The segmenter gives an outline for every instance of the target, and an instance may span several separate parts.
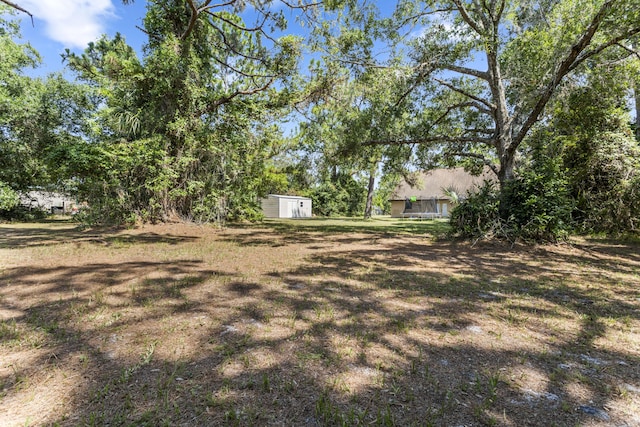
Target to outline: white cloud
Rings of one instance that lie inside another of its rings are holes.
[[[469,41],[473,40],[473,35],[469,32],[469,28],[464,23],[454,23],[453,16],[446,12],[437,12],[430,15],[428,24],[424,25],[413,30],[408,36],[409,39],[418,39],[429,35],[429,31],[438,30],[444,32],[444,33],[450,42],[455,43]]]
[[[45,30],[48,37],[70,48],[83,48],[91,41],[95,41],[100,35],[104,33],[107,19],[114,17],[115,9],[111,0],[22,0],[19,4],[28,10],[38,19],[44,21],[46,25]]]

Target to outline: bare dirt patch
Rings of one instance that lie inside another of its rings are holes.
[[[173,224],[122,231],[80,231],[71,224],[0,225],[0,425],[300,425],[595,426],[639,426],[640,422],[640,250],[639,244],[586,239],[562,246],[514,247],[437,240],[425,229],[412,235],[388,229],[332,224],[330,228],[273,223],[221,230],[202,226]]]

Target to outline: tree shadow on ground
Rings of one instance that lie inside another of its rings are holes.
[[[591,423],[634,424],[636,415],[607,410],[626,400],[628,408],[640,403],[637,351],[605,346],[599,342],[607,333],[631,331],[640,318],[637,285],[632,273],[640,267],[632,248],[602,248],[596,256],[588,251],[553,247],[517,248],[378,236],[375,244],[369,236],[320,236],[310,233],[303,245],[322,245],[299,263],[265,273],[230,274],[196,259],[9,269],[2,274],[2,304],[18,326],[0,342],[16,370],[2,371],[2,405],[18,405],[23,392],[38,380],[64,395],[64,405],[51,413],[45,421],[69,425],[445,425],[571,425]],[[251,248],[252,235],[221,235],[221,241]],[[27,355],[30,334],[35,339],[35,356],[20,364],[13,359]],[[75,388],[66,387],[59,372],[76,377]],[[597,278],[601,287],[584,286]]]
[[[116,245],[152,244],[159,243],[176,244],[197,239],[198,237],[182,235],[172,235],[152,233],[128,234],[119,233],[115,230],[87,230],[77,226],[51,228],[43,227],[18,228],[0,227],[0,248],[17,249],[27,247],[41,247],[54,246],[71,243],[79,245],[84,244],[95,244],[108,246]]]

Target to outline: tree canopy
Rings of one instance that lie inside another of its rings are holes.
[[[19,193],[35,188],[65,187],[68,176],[63,173],[69,166],[65,159],[60,157],[60,152],[80,141],[89,124],[88,120],[90,112],[94,110],[96,105],[87,87],[67,81],[59,74],[53,74],[43,78],[28,77],[24,71],[39,66],[40,57],[30,44],[20,42],[17,22],[0,19],[0,105],[0,192],[4,201],[0,209],[6,210],[17,205]]]
[[[411,97],[415,119],[411,137],[404,140],[389,138],[370,141],[379,144],[420,144],[420,157],[427,163],[451,163],[465,160],[491,166],[502,183],[514,177],[514,167],[519,148],[541,118],[549,102],[569,76],[575,75],[606,55],[608,63],[622,61],[633,56],[635,52],[630,47],[640,31],[638,8],[630,1],[551,1],[535,3],[512,1],[443,1],[431,2],[406,0],[399,2],[394,17],[385,24],[395,33],[409,22],[419,27],[420,33],[409,41],[392,38],[393,43],[403,43],[408,51],[402,70],[406,73],[406,97]]]
[[[282,30],[287,23],[279,16],[263,15],[263,20],[255,27],[248,26],[238,14],[244,6],[242,2],[230,2],[225,6],[174,0],[150,2],[143,27],[149,38],[144,48],[144,57],[139,59],[121,35],[91,43],[83,55],[67,54],[66,60],[79,77],[98,90],[105,106],[96,115],[93,138],[101,143],[97,151],[94,144],[87,147],[97,163],[105,165],[82,183],[80,189],[87,197],[106,204],[103,210],[123,217],[134,214],[146,220],[156,220],[177,217],[201,220],[223,220],[229,217],[252,216],[257,207],[256,196],[266,178],[265,163],[278,149],[281,139],[272,123],[279,117],[286,98],[286,83],[295,71],[299,55],[300,40],[293,36],[271,37],[266,31],[267,22]]]
[[[35,186],[55,186],[74,192],[88,202],[87,219],[94,222],[153,221],[175,218],[208,221],[260,217],[258,198],[270,191],[299,191],[327,201],[323,212],[371,214],[373,195],[380,172],[395,176],[407,168],[463,165],[473,172],[489,166],[499,179],[498,212],[505,219],[518,217],[540,181],[566,183],[555,202],[539,202],[540,207],[568,199],[572,218],[588,229],[598,222],[596,210],[586,211],[593,202],[604,208],[608,196],[624,201],[636,194],[633,170],[637,167],[637,141],[632,137],[627,105],[640,81],[639,53],[640,13],[634,0],[546,0],[533,3],[513,0],[398,1],[382,5],[363,0],[297,1],[232,0],[218,4],[207,0],[156,0],[149,2],[141,30],[148,36],[140,56],[121,34],[93,41],[80,55],[67,51],[63,58],[78,80],[71,82],[56,74],[43,79],[24,76],[23,69],[38,66],[38,53],[26,43],[20,43],[17,24],[2,20],[1,78],[0,210],[16,203],[17,194]],[[615,217],[623,229],[635,228],[638,215],[634,207]],[[299,132],[292,138],[291,125],[282,126],[285,120],[296,122]],[[541,217],[558,215],[554,209],[540,208]],[[346,200],[330,209],[331,197]],[[291,25],[306,29],[298,35],[292,34]],[[24,12],[18,2],[2,2]],[[540,156],[554,157],[551,163],[540,162]],[[595,179],[606,173],[606,186]]]

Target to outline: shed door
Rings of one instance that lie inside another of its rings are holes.
[[[287,217],[291,218],[295,218],[299,216],[298,214],[297,203],[296,201],[288,201]]]

